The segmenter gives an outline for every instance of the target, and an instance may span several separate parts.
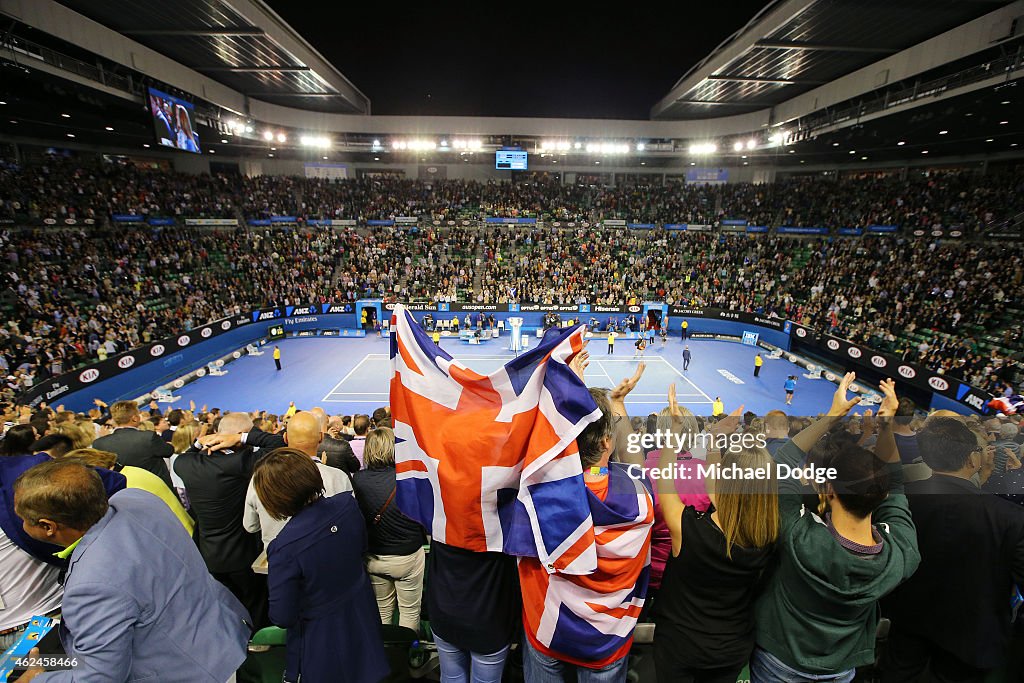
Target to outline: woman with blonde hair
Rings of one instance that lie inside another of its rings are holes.
[[[424,545],[427,540],[423,527],[403,515],[394,501],[396,486],[395,450],[395,434],[390,428],[380,427],[367,433],[364,454],[364,468],[354,474],[355,496],[365,519],[368,535],[366,566],[375,595],[382,623],[391,623],[397,602],[400,625],[418,632],[421,606],[425,561]]]
[[[726,448],[720,456],[712,449],[707,462],[726,468],[739,467],[742,471],[763,472],[765,476],[708,480],[709,507],[704,513],[682,501],[672,479],[658,479],[659,502],[672,539],[672,549],[659,595],[654,646],[655,664],[659,682],[735,683],[754,648],[754,604],[757,585],[770,560],[779,534],[779,512],[773,459],[765,448]],[[675,435],[685,430],[683,413],[676,403],[674,384],[669,391],[669,410]],[[743,406],[713,427],[712,438],[735,432]],[[675,450],[667,447],[661,450],[661,468],[673,465],[676,458]]]
[[[175,471],[174,466],[175,462],[180,455],[186,452],[199,437],[204,435],[206,427],[195,422],[191,422],[187,424],[182,424],[173,432],[171,443],[174,453],[168,461],[168,467],[174,490],[181,502],[187,509],[190,505],[184,482]]]
[[[96,432],[92,422],[65,422],[56,427],[54,432],[69,437],[72,441],[72,449],[75,450],[91,447],[96,438]]]

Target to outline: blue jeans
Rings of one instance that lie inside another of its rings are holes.
[[[852,669],[836,673],[824,674],[811,674],[799,671],[790,667],[763,649],[756,647],[753,653],[750,662],[751,683],[813,683],[817,682],[840,683],[850,683],[854,678],[856,670]]]
[[[434,633],[434,642],[437,648],[440,663],[441,683],[500,683],[504,666],[509,650],[510,645],[497,652],[489,654],[477,653],[462,649],[446,642]]]
[[[575,666],[550,657],[540,652],[533,646],[528,637],[524,637],[524,677],[526,683],[563,683],[565,674],[575,668],[577,683],[625,683],[628,666],[629,655],[624,656],[601,669],[592,669],[580,666]]]

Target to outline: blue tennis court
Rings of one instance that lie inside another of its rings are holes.
[[[276,371],[271,354],[246,356],[225,366],[225,376],[206,376],[174,392],[179,398],[174,405],[187,405],[190,400],[224,410],[265,410],[281,414],[293,400],[300,409],[321,405],[331,414],[367,413],[388,403],[389,341],[371,336],[367,338],[293,338],[280,341],[283,370]],[[710,414],[714,398],[720,395],[728,411],[743,403],[746,409],[759,414],[778,408],[795,415],[815,415],[827,409],[835,385],[824,379],[805,379],[803,369],[784,359],[772,360],[762,351],[765,362],[759,377],[753,377],[754,348],[737,343],[706,340],[688,340],[693,357],[688,372],[682,372],[682,342],[677,339],[649,347],[643,359],[648,367],[626,405],[632,415],[646,415],[665,406],[668,386],[675,382],[680,403],[698,414]],[[639,359],[634,359],[632,343],[619,342],[614,355],[607,355],[604,339],[594,339],[590,345],[591,361],[586,377],[588,385],[611,387],[635,372]],[[514,357],[506,337],[471,346],[451,337],[442,339],[441,346],[460,361],[479,373],[488,374]],[[783,384],[789,374],[800,377],[793,406],[785,406]]]

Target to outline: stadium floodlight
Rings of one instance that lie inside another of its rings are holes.
[[[561,141],[558,145],[559,151],[568,151],[571,147],[570,141]]]
[[[252,133],[253,131],[253,126],[249,125],[245,125],[244,130],[247,133]]]
[[[578,150],[582,148],[582,143],[578,142],[577,141],[574,145],[574,147],[577,151]]]
[[[277,141],[280,143],[284,143],[287,141],[287,137],[285,133],[278,133],[276,137]]]
[[[899,141],[898,143],[897,141],[897,146],[903,146],[906,144],[905,141]]]
[[[755,139],[751,139],[747,141],[746,145],[746,149],[749,150],[753,150],[756,146],[757,143]]]
[[[273,132],[268,130],[263,133],[263,136],[264,140],[268,141],[272,141],[274,137],[274,136]],[[231,124],[229,124],[229,127],[235,127]]]
[[[481,140],[477,139],[473,139],[468,141],[468,145],[469,149],[474,150],[479,150],[482,148],[482,144]]]
[[[330,138],[319,136],[304,135],[300,137],[300,143],[302,146],[322,148],[329,148],[331,144]]]
[[[743,150],[744,146],[743,142],[738,141],[734,143],[733,147],[734,151],[738,152]]]
[[[689,152],[692,154],[714,154],[717,150],[717,145],[714,143],[697,143],[689,146]]]
[[[769,137],[769,142],[775,145],[781,144],[784,138],[784,134],[781,132],[773,134]]]
[[[372,143],[373,148],[374,147],[378,147],[380,146],[380,142],[379,139],[374,139]]]
[[[646,147],[645,143],[637,143],[636,146],[636,151],[640,152],[645,151]]]
[[[589,153],[593,153],[598,151],[600,147],[597,143],[588,143],[585,150]]]

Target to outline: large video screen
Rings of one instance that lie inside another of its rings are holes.
[[[190,103],[149,87],[149,106],[153,122],[156,139],[160,145],[194,153],[201,153],[199,138],[194,126],[194,105]]]
[[[528,153],[523,151],[514,151],[500,150],[496,152],[496,169],[507,170],[527,170],[528,166]]]

